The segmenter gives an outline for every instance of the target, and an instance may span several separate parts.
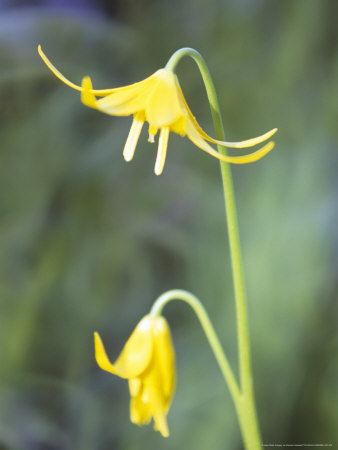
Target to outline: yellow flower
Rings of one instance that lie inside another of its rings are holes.
[[[95,342],[95,358],[100,368],[128,380],[131,399],[130,404],[130,422],[140,425],[149,423],[152,417],[154,421],[154,429],[159,431],[165,437],[169,437],[169,432],[166,418],[171,402],[175,386],[175,357],[169,327],[164,317],[154,317],[147,315],[138,324],[125,345],[120,355],[114,364],[109,361],[102,342],[98,333],[94,332]]]
[[[76,85],[63,76],[48,59],[39,45],[38,50],[41,57],[50,70],[62,81],[67,85],[81,92],[81,97],[83,104],[113,116],[124,116],[133,115],[133,122],[124,148],[123,155],[126,161],[132,160],[143,125],[146,120],[149,124],[149,142],[153,142],[158,130],[160,131],[158,150],[155,166],[155,175],[161,175],[165,162],[169,135],[170,131],[188,137],[196,146],[222,161],[239,164],[254,162],[266,155],[274,147],[274,143],[270,142],[260,149],[248,155],[234,157],[221,154],[209,145],[207,141],[227,147],[238,148],[251,147],[269,139],[277,130],[276,128],[258,137],[240,142],[233,142],[219,141],[208,136],[201,128],[189,108],[182,92],[177,76],[171,71],[164,68],[157,71],[151,76],[140,82],[123,87],[100,90],[93,89],[90,77],[83,77],[82,86]],[[102,97],[98,100],[95,96]]]

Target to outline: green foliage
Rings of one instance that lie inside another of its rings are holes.
[[[113,118],[83,107],[76,93],[56,80],[38,57],[36,47],[40,42],[52,60],[75,83],[88,73],[102,89],[138,81],[163,66],[174,50],[185,45],[197,48],[207,60],[219,94],[228,140],[241,140],[279,126],[276,149],[260,163],[234,168],[248,294],[256,395],[264,443],[333,443],[337,417],[337,200],[337,117],[338,89],[337,4],[328,0],[271,1],[151,2],[125,2],[122,24],[88,16],[23,11],[0,16],[0,315],[0,447],[7,450],[50,450],[233,449],[240,448],[240,438],[231,400],[196,319],[183,304],[173,304],[164,311],[172,327],[178,362],[178,386],[169,418],[170,438],[165,440],[150,427],[139,428],[129,423],[127,383],[99,370],[93,359],[93,330],[99,330],[114,360],[138,320],[147,313],[155,298],[168,288],[191,289],[204,303],[235,367],[237,363],[234,306],[218,163],[186,140],[170,135],[167,163],[162,177],[153,176],[156,147],[149,144],[143,132],[133,162],[126,164],[121,155],[131,118]],[[207,129],[213,129],[201,81],[192,62],[182,62],[177,71],[192,110]]]

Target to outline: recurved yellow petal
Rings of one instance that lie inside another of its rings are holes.
[[[40,44],[38,50],[39,54],[46,65],[54,74],[57,78],[70,87],[78,91],[82,91],[83,87],[77,85],[66,78],[51,62],[47,57],[43,51]],[[145,81],[144,79],[143,81],[139,82],[126,86],[108,89],[100,89],[102,90],[94,89],[92,90],[93,94],[100,96],[104,96],[131,88],[133,87],[137,87]]]
[[[152,339],[150,325],[150,318],[146,315],[139,323],[126,343],[120,355],[114,364],[110,363],[101,340],[97,332],[95,335],[95,356],[98,364],[102,369],[110,372],[123,378],[134,378],[147,368],[152,354]]]
[[[271,141],[258,150],[254,152],[247,155],[232,157],[234,158],[231,162],[235,164],[240,164],[251,163],[259,160],[265,156],[267,154],[274,148],[275,144],[273,141]]]
[[[119,116],[126,116],[140,111],[144,111],[146,102],[153,87],[154,80],[153,79],[154,75],[140,82],[120,89],[98,100],[96,104],[98,109],[107,114]]]
[[[195,117],[192,113],[186,101],[181,88],[177,81],[177,90],[179,93],[180,99],[184,106],[188,114],[189,118],[199,135],[204,139],[210,142],[221,145],[225,147],[234,148],[246,148],[254,146],[263,142],[267,140],[275,134],[278,130],[278,128],[275,128],[267,132],[260,136],[242,141],[237,142],[223,141],[218,140],[211,137],[202,129]]]
[[[274,128],[260,136],[246,140],[237,142],[219,141],[209,137],[208,135],[208,139],[209,141],[226,147],[235,148],[248,148],[254,146],[263,142],[267,140],[278,131],[278,128]]]
[[[236,157],[221,154],[215,150],[205,141],[197,130],[192,122],[188,119],[187,130],[187,135],[190,140],[198,147],[213,156],[221,160],[229,163],[238,164],[250,163],[256,161],[260,159],[273,149],[274,145],[274,142],[270,142],[262,148],[250,154],[241,156],[234,156]]]
[[[114,364],[114,367],[119,376],[123,378],[133,378],[143,372],[148,365],[152,356],[153,344],[151,332],[151,320],[149,316],[145,316],[138,324],[125,345],[120,355]]]
[[[110,361],[107,355],[102,341],[98,333],[94,332],[95,357],[95,358],[100,368],[111,373],[116,374],[116,373],[115,369],[113,365]]]
[[[47,66],[54,74],[54,75],[58,78],[64,83],[75,90],[82,91],[81,87],[73,83],[69,80],[60,72],[56,68],[47,57],[42,50],[41,45],[38,46],[38,51],[40,56]]]

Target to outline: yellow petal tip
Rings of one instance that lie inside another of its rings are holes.
[[[38,46],[38,52],[40,56],[46,65],[57,78],[70,87],[81,92],[82,88],[73,83],[69,80],[63,75],[59,71],[51,62],[47,57],[42,50],[40,43]]]

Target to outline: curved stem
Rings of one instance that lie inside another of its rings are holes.
[[[207,95],[209,102],[214,124],[216,134],[217,138],[221,140],[225,140],[225,136],[222,119],[220,114],[220,110],[218,100],[215,89],[213,84],[211,75],[204,59],[201,54],[194,49],[188,47],[182,48],[175,52],[171,57],[165,67],[168,70],[174,71],[177,65],[182,58],[182,57],[187,56],[191,57],[196,63],[201,73],[202,78],[206,89]],[[223,154],[226,154],[224,146],[218,146],[218,149],[221,148]]]
[[[239,388],[228,361],[217,335],[204,307],[197,297],[186,290],[171,290],[164,293],[156,300],[149,314],[155,317],[160,315],[165,305],[172,300],[180,300],[185,302],[191,306],[198,318],[204,331],[208,341],[218,363],[224,378],[229,388],[231,395],[236,406],[236,409],[240,404],[241,396]]]
[[[222,179],[224,194],[226,217],[235,297],[237,322],[237,332],[239,359],[240,387],[243,397],[242,401],[243,405],[239,418],[246,448],[252,450],[261,448],[259,431],[252,382],[252,375],[250,351],[250,345],[244,277],[243,273],[235,198],[230,165],[224,161],[220,161]],[[183,56],[191,56],[197,64],[202,76],[205,86],[212,114],[216,135],[219,140],[225,140],[225,136],[221,114],[215,88],[209,71],[204,59],[196,50],[189,48],[182,48],[173,54],[166,65],[166,69],[173,70]],[[217,146],[219,152],[225,155],[227,154],[226,149],[222,146]]]

